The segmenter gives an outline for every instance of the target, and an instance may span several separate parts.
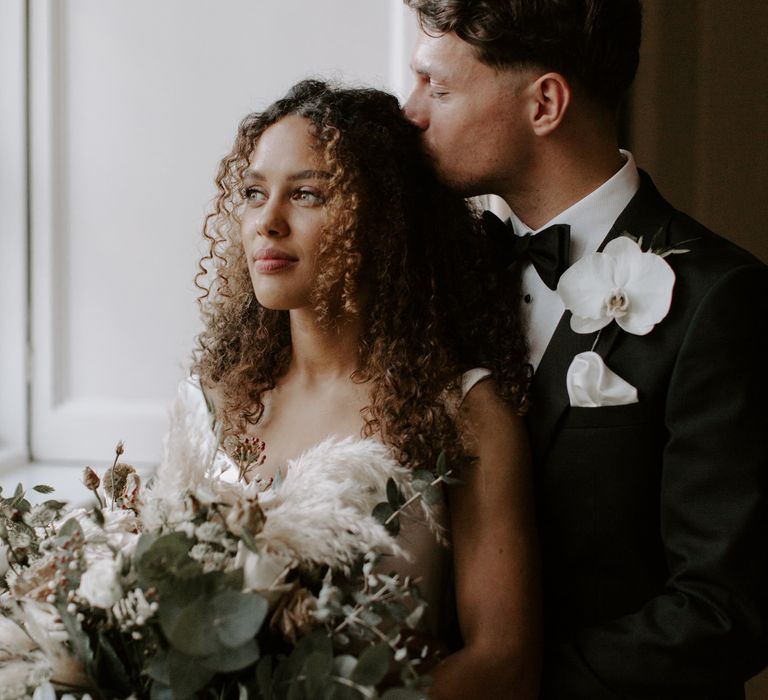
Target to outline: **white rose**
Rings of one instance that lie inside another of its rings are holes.
[[[106,558],[95,562],[83,573],[77,593],[92,606],[107,609],[113,606],[122,596],[123,592],[119,578],[120,570],[120,564],[117,560]]]
[[[3,578],[9,570],[8,551],[7,547],[4,543],[0,543],[0,578]]]
[[[245,589],[265,593],[271,589],[278,593],[280,589],[275,587],[277,583],[291,564],[291,560],[289,556],[265,552],[255,553],[246,547],[240,541],[234,566],[243,568]],[[264,596],[269,599],[270,595]]]

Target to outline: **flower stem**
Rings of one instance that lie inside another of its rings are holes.
[[[387,525],[397,517],[402,514],[405,509],[414,502],[423,497],[423,492],[417,492],[408,499],[384,521],[384,525]],[[430,487],[438,485],[444,481],[444,476],[450,476],[452,470],[448,470],[445,475],[441,475],[435,478],[429,485]]]

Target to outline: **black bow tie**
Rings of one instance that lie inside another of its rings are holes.
[[[555,224],[535,234],[527,234],[523,236],[516,236],[510,226],[492,212],[484,211],[482,217],[484,227],[490,238],[494,249],[503,265],[507,266],[517,261],[530,261],[543,281],[550,289],[555,290],[560,276],[569,267],[570,237],[570,226],[566,224]]]

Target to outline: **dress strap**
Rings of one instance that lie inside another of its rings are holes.
[[[474,368],[465,372],[464,372],[461,378],[461,400],[463,401],[471,389],[480,381],[491,375],[491,371],[485,368]]]

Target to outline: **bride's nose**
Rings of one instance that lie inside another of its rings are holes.
[[[256,223],[256,231],[258,235],[269,237],[281,237],[287,235],[290,231],[290,226],[285,215],[284,207],[278,198],[277,197],[269,199],[259,210],[258,217]]]

